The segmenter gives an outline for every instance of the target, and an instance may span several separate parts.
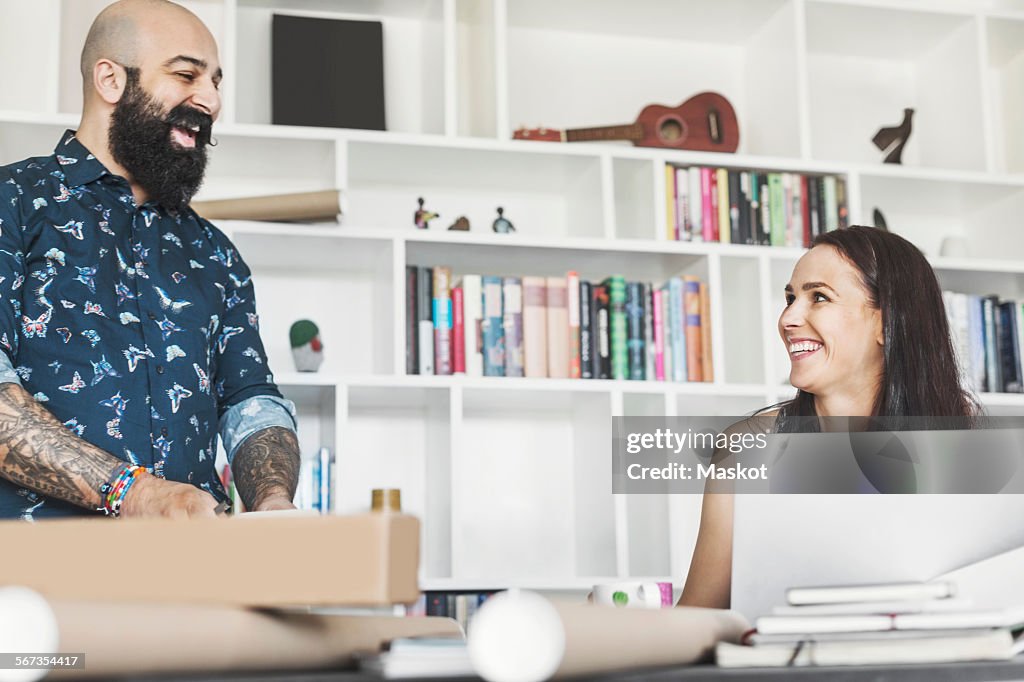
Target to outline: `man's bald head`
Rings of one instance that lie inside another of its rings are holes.
[[[140,60],[140,50],[144,48],[150,31],[158,30],[173,31],[169,20],[181,22],[206,30],[200,19],[186,8],[168,0],[118,0],[101,11],[94,21],[86,38],[81,57],[80,67],[86,92],[88,93],[94,66],[100,59],[108,59],[123,66],[138,67]]]

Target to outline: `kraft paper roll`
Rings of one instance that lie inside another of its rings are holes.
[[[737,643],[750,625],[736,612],[703,608],[625,609],[599,605],[550,601],[533,592],[511,591],[493,596],[483,604],[470,625],[468,647],[476,673],[490,682],[538,682],[542,680],[652,666],[684,665],[710,659],[717,643],[723,641]]]
[[[353,667],[355,653],[380,651],[382,644],[395,638],[420,636],[461,637],[459,626],[451,619],[434,617],[403,617],[359,615],[326,615],[253,610],[223,606],[83,602],[67,600],[46,600],[25,587],[0,589],[0,652],[85,654],[84,670],[55,670],[49,675],[55,679],[102,678],[130,673],[139,675],[172,673],[335,668]],[[31,682],[40,678],[45,671],[0,670],[2,682]]]
[[[334,222],[340,214],[344,213],[344,194],[339,190],[324,190],[320,191],[277,195],[192,202],[191,207],[201,216],[209,220],[301,221],[322,222]]]

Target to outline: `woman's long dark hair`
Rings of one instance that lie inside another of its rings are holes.
[[[882,383],[871,416],[887,417],[971,417],[979,413],[978,403],[962,386],[940,287],[933,270],[922,253],[912,243],[894,234],[871,227],[854,226],[821,234],[812,243],[811,247],[832,246],[848,261],[858,269],[870,306],[881,310],[884,336]],[[799,390],[795,398],[778,405],[780,417],[815,416],[814,394]]]

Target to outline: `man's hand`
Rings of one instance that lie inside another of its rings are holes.
[[[168,481],[144,472],[134,483],[125,495],[121,507],[121,515],[126,518],[159,517],[180,519],[193,518],[215,518],[216,499],[204,491],[190,484]]]
[[[257,508],[249,511],[264,511],[287,510],[297,509],[290,498],[283,494],[269,496],[263,499]]]

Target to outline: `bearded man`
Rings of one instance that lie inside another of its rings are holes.
[[[31,520],[68,515],[210,517],[228,500],[214,468],[218,434],[223,441],[242,500],[248,510],[291,509],[300,464],[293,407],[277,390],[260,339],[250,272],[227,237],[188,206],[202,182],[213,123],[220,112],[221,70],[216,42],[204,24],[187,9],[166,0],[121,0],[103,10],[92,25],[82,52],[83,112],[79,130],[65,132],[52,155],[0,167],[0,420],[0,517]]]

